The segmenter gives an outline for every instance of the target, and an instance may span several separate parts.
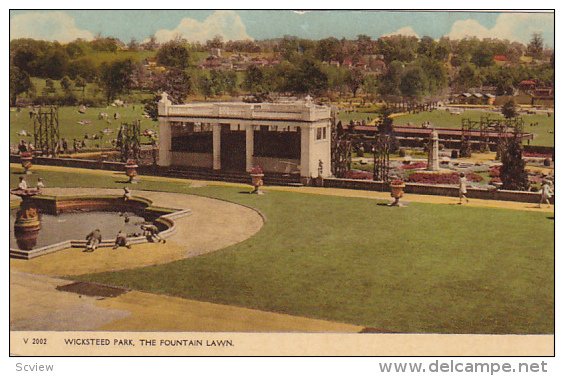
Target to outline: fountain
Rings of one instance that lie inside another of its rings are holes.
[[[14,227],[14,231],[19,249],[30,250],[34,248],[37,242],[37,238],[41,225],[38,210],[33,202],[32,197],[40,193],[38,189],[24,189],[19,188],[10,190],[10,193],[22,198],[19,209],[16,214],[16,219]]]

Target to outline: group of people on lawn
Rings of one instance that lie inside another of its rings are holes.
[[[145,223],[140,226],[144,236],[151,242],[159,242],[166,243],[166,240],[160,236],[158,227],[152,224],[147,224]],[[100,229],[96,229],[86,236],[87,242],[85,252],[93,252],[98,247],[102,240],[102,235]],[[125,247],[129,249],[132,248],[128,240],[128,236],[123,230],[119,230],[116,236],[113,249],[117,249],[119,247]],[[131,200],[132,196],[129,188],[124,187],[124,192],[122,197],[124,201]],[[125,222],[129,223],[129,217],[125,215]]]
[[[143,235],[151,242],[159,242],[166,243],[166,240],[162,238],[159,234],[159,230],[155,225],[151,224],[144,224],[140,226],[143,231]],[[102,241],[102,234],[100,229],[96,229],[90,233],[86,237],[87,242],[85,252],[92,252],[96,250]],[[116,236],[115,241],[113,248],[114,249],[121,247],[131,248],[128,238],[127,234],[121,230],[119,230]]]

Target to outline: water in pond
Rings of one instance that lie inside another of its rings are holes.
[[[133,213],[101,212],[78,212],[74,213],[65,213],[57,215],[53,215],[41,214],[41,229],[38,231],[36,244],[32,247],[34,249],[68,240],[84,240],[87,235],[92,231],[97,228],[101,230],[103,240],[114,240],[117,233],[121,230],[130,236],[134,234],[141,234],[140,225],[145,222],[144,218]],[[10,248],[19,248],[14,230],[14,226],[17,210],[10,210]],[[126,223],[126,215],[130,221]]]

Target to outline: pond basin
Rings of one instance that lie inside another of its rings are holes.
[[[156,225],[159,229],[161,237],[165,238],[173,234],[175,230],[175,223],[172,219],[191,214],[191,210],[180,210],[151,206],[152,202],[144,198],[135,196],[128,200],[118,196],[48,196],[38,195],[29,200],[39,212],[41,226],[39,230],[19,232],[14,230],[18,208],[13,208],[10,212],[10,258],[30,259],[70,247],[84,248],[86,244],[86,236],[95,229],[100,229],[102,236],[102,241],[98,247],[112,247],[117,234],[120,230],[127,234],[130,244],[136,244],[149,241],[142,234],[141,225],[150,223]]]

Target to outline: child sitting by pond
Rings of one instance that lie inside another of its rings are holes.
[[[113,249],[117,249],[118,247],[123,246],[127,247],[129,250],[131,247],[131,246],[128,241],[127,235],[122,231],[120,230],[117,235],[115,241],[115,245],[114,243]]]
[[[86,237],[87,242],[85,252],[93,252],[98,246],[101,243],[102,239],[101,231],[99,229],[95,229],[95,230],[88,234]]]

